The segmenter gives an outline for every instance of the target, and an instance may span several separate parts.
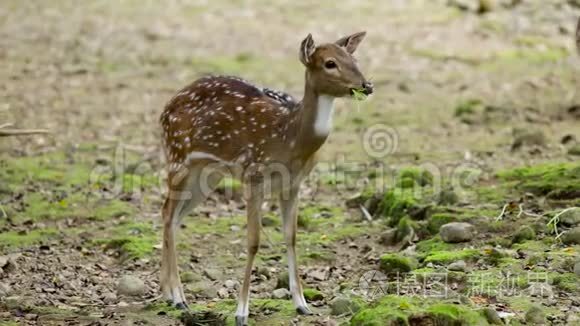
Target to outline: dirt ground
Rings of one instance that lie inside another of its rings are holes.
[[[573,40],[580,5],[579,1],[499,1],[485,14],[468,5],[477,1],[299,1],[135,1],[32,1],[2,0],[0,6],[0,126],[8,122],[16,128],[46,128],[50,134],[21,137],[0,137],[0,325],[180,325],[180,313],[159,300],[160,211],[164,190],[164,173],[158,119],[164,105],[182,86],[205,74],[237,75],[267,87],[285,90],[300,99],[303,88],[303,69],[298,59],[298,44],[310,32],[317,42],[329,42],[362,29],[368,32],[356,55],[362,69],[375,82],[375,95],[363,102],[338,99],[333,133],[323,148],[321,163],[303,188],[298,239],[300,270],[315,316],[297,316],[289,300],[272,298],[287,264],[276,203],[270,201],[264,224],[264,235],[252,283],[251,323],[257,325],[432,325],[491,324],[493,314],[509,325],[537,324],[538,318],[551,325],[580,325],[580,272],[575,273],[580,240],[571,239],[580,222],[571,209],[562,223],[550,221],[557,213],[580,204],[580,63]],[[181,272],[196,324],[231,325],[246,256],[244,204],[235,185],[223,189],[183,222],[178,249]],[[443,242],[438,228],[446,222],[469,222],[477,230],[472,238],[459,244]],[[423,275],[448,273],[451,262],[466,261],[467,269],[446,274],[443,298],[430,292],[434,287],[408,283]],[[118,282],[128,274],[144,281],[139,295],[129,296],[118,293]],[[408,273],[392,279],[389,258],[410,260]],[[338,298],[348,301],[348,311],[336,311]],[[416,171],[428,171],[429,181],[420,181]],[[514,291],[505,291],[505,279],[514,281]],[[364,278],[379,270],[382,280]]]

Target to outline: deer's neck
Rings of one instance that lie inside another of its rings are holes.
[[[304,97],[301,103],[300,117],[299,122],[298,131],[295,143],[295,148],[300,150],[302,154],[308,155],[315,152],[320,148],[327,138],[332,128],[332,119],[334,108],[334,97],[326,95],[317,94],[310,85],[307,75]]]

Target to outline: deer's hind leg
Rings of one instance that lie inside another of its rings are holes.
[[[162,293],[165,299],[171,302],[177,307],[183,309],[187,307],[182,285],[180,280],[176,250],[176,233],[181,223],[182,218],[190,212],[198,205],[206,199],[210,192],[221,181],[221,176],[217,174],[210,175],[203,172],[210,168],[205,165],[200,164],[193,165],[185,172],[181,171],[181,174],[170,175],[169,180],[169,191],[162,210],[163,222],[163,238],[160,281]]]

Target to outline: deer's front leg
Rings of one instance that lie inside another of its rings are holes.
[[[236,326],[242,326],[247,324],[249,313],[249,289],[251,281],[251,275],[254,259],[259,249],[261,216],[261,209],[263,202],[263,194],[260,186],[250,187],[250,192],[247,199],[247,236],[248,254],[247,261],[243,283],[239,296],[238,304],[235,317],[236,322]]]
[[[285,240],[287,247],[287,251],[289,282],[289,286],[293,301],[298,313],[307,315],[312,314],[305,301],[299,275],[295,249],[297,226],[297,208],[299,200],[298,195],[298,188],[292,190],[287,194],[283,193],[280,201],[281,213],[283,220],[283,228]]]

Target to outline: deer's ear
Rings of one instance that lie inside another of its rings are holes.
[[[358,46],[364,38],[366,36],[366,32],[362,31],[342,38],[334,43],[338,45],[345,48],[348,53],[353,54],[356,50]]]
[[[316,47],[313,39],[311,34],[307,34],[309,35],[302,41],[300,48],[300,54],[299,52],[300,61],[306,66],[310,65],[312,55],[315,51]]]

